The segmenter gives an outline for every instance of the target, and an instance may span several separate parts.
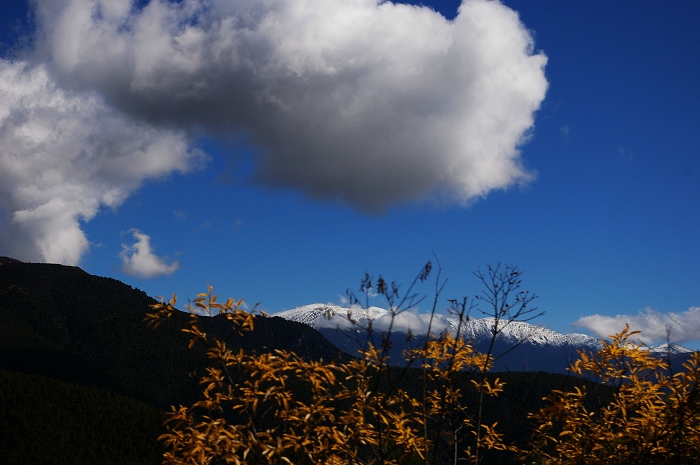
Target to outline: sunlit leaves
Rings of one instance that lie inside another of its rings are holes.
[[[245,310],[244,302],[230,299],[220,304],[210,287],[207,293],[199,294],[188,308],[192,314],[182,331],[190,335],[190,346],[200,342],[207,347],[207,356],[211,363],[200,377],[201,398],[191,405],[173,408],[167,422],[167,431],[160,439],[165,447],[164,464],[253,463],[280,464],[300,463],[325,464],[381,463],[385,464],[400,463],[411,458],[424,461],[434,456],[435,434],[442,434],[444,418],[459,416],[459,424],[453,425],[464,435],[473,427],[463,404],[465,390],[479,391],[481,385],[458,381],[456,374],[479,367],[490,366],[489,356],[477,352],[463,338],[444,335],[404,354],[408,361],[417,361],[425,372],[428,389],[419,397],[410,395],[402,389],[387,383],[389,366],[385,348],[369,344],[360,352],[361,358],[344,361],[320,362],[307,360],[293,353],[278,350],[267,353],[248,353],[231,349],[225,342],[204,332],[199,325],[199,315],[225,314],[233,330],[239,333],[251,331],[254,326],[254,314]],[[169,302],[160,301],[146,317],[148,324],[154,326],[173,315],[176,300],[174,296]],[[483,448],[506,449],[495,429],[497,425],[484,425],[484,434],[477,439]],[[392,298],[398,295],[398,287],[380,278],[375,282],[368,278],[364,285]],[[496,380],[483,385],[486,395],[497,395],[503,384]],[[430,270],[430,263],[421,273],[427,277]]]
[[[663,463],[686,464],[695,463],[700,452],[700,400],[698,396],[699,367],[700,357],[697,351],[681,373],[670,375],[668,363],[628,340],[636,333],[626,328],[620,333],[612,337],[612,342],[604,342],[603,348],[593,355],[583,353],[569,369],[576,375],[615,387],[613,398],[591,410],[586,407],[586,390],[579,388],[569,392],[554,391],[547,399],[551,405],[530,416],[538,425],[533,436],[531,455],[544,464],[596,464]]]
[[[165,464],[369,464],[436,463],[446,447],[455,449],[455,459],[480,464],[484,450],[516,452],[537,464],[605,464],[654,463],[694,464],[700,451],[700,355],[696,353],[679,373],[671,373],[668,364],[629,340],[635,333],[626,328],[594,354],[583,352],[570,368],[572,375],[594,381],[585,387],[553,391],[546,399],[548,405],[532,415],[533,433],[529,450],[520,450],[504,441],[496,423],[488,424],[482,420],[483,396],[499,396],[505,385],[500,379],[485,376],[495,362],[492,352],[480,353],[457,332],[430,337],[403,354],[408,365],[420,370],[423,384],[418,391],[409,393],[396,379],[388,360],[389,337],[378,346],[366,341],[359,358],[321,362],[308,360],[291,352],[276,350],[261,354],[232,349],[228,344],[199,328],[200,315],[224,314],[234,333],[243,334],[254,329],[254,312],[248,312],[240,299],[219,303],[210,288],[187,307],[192,314],[182,331],[190,335],[190,344],[205,344],[210,364],[200,376],[201,397],[190,406],[173,407],[161,440],[165,448],[163,459]],[[533,296],[520,290],[521,272],[514,266],[497,267],[478,275],[486,286],[479,302],[490,306],[495,320],[493,335],[515,318],[531,316]],[[365,276],[360,290],[383,294],[396,314],[417,300],[411,286],[403,297],[395,284]],[[152,327],[173,315],[176,298],[155,304],[145,320]],[[465,301],[451,300],[452,308],[466,322],[471,306]],[[469,394],[478,399],[478,411],[467,410],[465,399]],[[431,271],[428,265],[416,281]]]

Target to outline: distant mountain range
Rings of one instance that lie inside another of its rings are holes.
[[[579,351],[593,352],[602,346],[600,340],[583,334],[576,333],[562,334],[540,326],[518,321],[501,321],[492,354],[496,357],[495,371],[544,371],[552,373],[565,373],[569,363],[577,358]],[[287,320],[306,324],[320,332],[331,342],[345,352],[353,354],[369,340],[378,345],[385,336],[392,316],[387,310],[375,307],[363,308],[347,308],[333,305],[313,304],[273,314]],[[448,330],[455,335],[460,323],[458,318],[437,314],[431,318],[431,314],[416,314],[404,312],[394,318],[389,355],[392,363],[403,363],[402,351],[421,343],[430,326],[432,335]],[[483,352],[487,350],[493,336],[494,318],[470,318],[461,326],[460,333],[478,349]],[[680,363],[693,350],[671,343],[647,349],[656,355],[673,358]]]
[[[202,353],[185,349],[187,337],[179,331],[187,314],[176,315],[175,321],[154,331],[147,329],[143,321],[144,315],[155,300],[139,290],[113,279],[93,276],[76,267],[26,263],[7,257],[0,257],[0,368],[20,369],[29,372],[40,372],[51,367],[67,376],[72,372],[81,377],[92,376],[95,382],[104,384],[111,380],[125,392],[137,392],[165,406],[191,396],[193,386],[181,382],[201,366]],[[255,333],[241,338],[227,336],[224,318],[202,318],[204,329],[228,338],[233,346],[258,351],[281,349],[291,350],[307,358],[330,360],[341,351],[353,355],[368,338],[376,338],[375,343],[379,343],[390,319],[387,310],[376,307],[352,310],[334,305],[313,304],[274,314],[267,318],[257,317]],[[495,371],[541,371],[563,373],[580,350],[593,351],[600,347],[600,340],[581,334],[563,334],[524,322],[510,322],[498,336],[492,353],[498,357]],[[390,357],[392,362],[400,363],[403,349],[420,344],[430,322],[430,315],[404,313],[394,320]],[[493,320],[486,318],[472,318],[461,331],[483,352],[491,340]],[[456,318],[436,314],[432,322],[432,332],[455,331],[459,322]],[[664,345],[650,349],[655,355],[682,358],[692,351],[676,344]],[[62,364],[44,361],[62,359]],[[374,328],[370,334],[362,328]],[[356,323],[350,324],[348,316]]]

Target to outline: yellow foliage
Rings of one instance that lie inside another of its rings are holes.
[[[191,336],[190,347],[199,342],[207,345],[207,356],[212,362],[200,380],[202,398],[192,405],[173,408],[167,421],[167,432],[160,437],[165,449],[163,464],[261,463],[270,464],[399,464],[413,459],[425,464],[435,453],[430,435],[449,426],[447,420],[464,411],[462,403],[463,390],[470,384],[457,385],[454,374],[464,370],[491,366],[488,357],[477,352],[461,338],[445,335],[405,354],[408,360],[421,361],[425,382],[422,400],[389,383],[387,358],[383,351],[370,344],[361,352],[362,357],[345,362],[334,361],[324,363],[306,360],[293,353],[279,350],[269,353],[256,354],[232,350],[225,342],[212,337],[200,329],[197,314],[223,313],[235,330],[241,334],[254,328],[253,312],[244,311],[244,302],[231,300],[219,304],[210,287],[208,293],[199,295],[188,308],[193,314],[183,331]],[[148,325],[155,326],[172,315],[177,300],[174,296],[170,301],[156,304],[146,318]],[[485,429],[477,441],[480,448],[508,449],[495,431],[496,425],[479,425]],[[488,395],[497,395],[503,384],[496,380],[483,386]],[[475,428],[471,421],[460,416],[460,423],[452,426],[466,432]]]
[[[445,334],[403,354],[408,362],[422,370],[422,393],[412,396],[391,379],[385,350],[368,343],[357,360],[320,362],[306,360],[290,352],[280,350],[257,354],[236,350],[201,330],[197,314],[222,313],[239,335],[254,329],[254,312],[246,311],[243,301],[230,299],[219,304],[210,286],[207,294],[200,294],[188,308],[192,315],[183,331],[191,336],[190,345],[205,343],[211,364],[200,378],[201,398],[194,405],[174,407],[167,418],[167,432],[160,437],[165,449],[163,464],[372,464],[435,463],[437,439],[454,447],[468,463],[480,463],[483,449],[518,451],[525,461],[541,464],[695,464],[700,450],[700,354],[696,353],[680,373],[670,374],[668,364],[629,340],[635,333],[626,328],[592,356],[584,352],[570,368],[572,374],[613,388],[612,398],[602,399],[592,408],[590,392],[579,386],[570,391],[554,391],[545,399],[549,405],[530,415],[535,427],[529,450],[523,451],[505,443],[495,424],[481,424],[481,411],[468,413],[464,403],[465,389],[475,389],[482,407],[483,395],[496,396],[503,390],[504,382],[483,376],[493,365],[492,355],[479,353],[461,337]],[[145,319],[153,328],[174,313],[175,296],[170,301],[157,303]],[[469,369],[483,375],[468,382],[457,375]]]
[[[650,353],[639,345],[630,342],[630,337],[636,334],[627,328],[612,337],[612,342],[603,342],[603,348],[591,356],[581,352],[579,360],[570,367],[571,373],[614,387],[612,398],[593,409],[586,406],[586,390],[577,387],[573,392],[554,391],[547,399],[551,405],[530,416],[537,425],[529,455],[542,464],[603,464],[607,465],[640,463],[696,464],[700,450],[700,401],[698,397],[700,354],[696,352],[684,367],[684,371],[671,375],[668,363]]]

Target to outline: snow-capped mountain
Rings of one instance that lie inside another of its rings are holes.
[[[325,329],[342,330],[351,329],[366,329],[370,321],[374,330],[385,331],[391,318],[390,311],[378,307],[362,308],[348,308],[332,305],[312,304],[273,314],[285,319],[306,324],[318,330]],[[579,333],[562,334],[549,329],[524,322],[513,321],[506,324],[501,320],[500,335],[504,342],[517,343],[526,340],[531,344],[556,347],[561,346],[575,346],[583,348],[598,349],[601,345],[598,339]],[[416,335],[426,334],[432,315],[405,312],[394,317],[392,332],[409,333]],[[462,325],[460,332],[467,338],[478,342],[492,337],[494,324],[494,318],[472,318]],[[460,323],[458,318],[435,313],[430,332],[437,334],[445,330],[455,333],[459,327]]]
[[[649,348],[650,352],[654,353],[661,356],[671,355],[688,354],[693,352],[692,350],[674,343],[665,343],[655,347]]]
[[[377,344],[381,343],[382,337],[391,328],[391,348],[389,355],[392,363],[400,363],[404,360],[401,355],[404,349],[417,346],[429,332],[435,336],[446,330],[455,334],[458,328],[463,337],[472,341],[478,350],[485,351],[493,336],[494,318],[471,318],[460,326],[459,318],[437,314],[419,314],[404,312],[392,317],[389,311],[377,307],[363,308],[346,308],[333,305],[311,304],[271,315],[306,324],[321,332],[328,340],[347,353],[353,354],[369,340]],[[492,352],[498,359],[495,370],[565,372],[569,363],[577,358],[579,351],[595,351],[601,347],[600,339],[577,333],[564,334],[525,322],[502,322]],[[672,343],[648,349],[660,356],[686,354],[693,351]]]
[[[316,304],[311,304],[280,312],[270,315],[271,316],[278,316],[288,320],[306,324],[318,330],[319,328],[333,326],[330,322],[332,320],[338,324],[343,324],[343,318],[351,319],[357,322],[361,325],[367,323],[371,320],[375,320],[387,314],[387,310],[376,307],[371,307],[366,309],[357,307],[353,308],[346,308],[332,305]]]

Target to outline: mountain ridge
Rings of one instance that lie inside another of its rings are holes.
[[[185,324],[188,312],[175,312],[174,320],[154,331],[145,327],[143,317],[155,300],[139,290],[112,278],[94,276],[79,268],[52,264],[31,264],[7,257],[0,257],[0,347],[14,350],[23,347],[40,347],[44,350],[72,351],[80,356],[69,359],[72,364],[83,358],[90,366],[104,367],[107,377],[100,375],[100,379],[116,378],[126,388],[148,393],[162,403],[170,404],[191,392],[194,387],[168,385],[162,376],[155,376],[148,364],[155,363],[177,378],[197,370],[203,353],[186,350],[187,338],[180,330]],[[387,329],[390,319],[387,310],[376,307],[364,309],[325,304],[311,304],[257,318],[255,334],[232,341],[235,347],[258,351],[281,349],[294,351],[303,357],[330,360],[338,357],[340,352],[356,356],[359,347],[369,336],[358,329],[373,327],[379,344],[382,330]],[[505,354],[493,368],[497,371],[546,371],[552,373],[565,373],[569,362],[577,358],[579,350],[594,351],[600,347],[600,340],[578,333],[563,334],[524,322],[511,322],[501,330],[493,349],[493,355]],[[433,317],[405,312],[393,320],[392,358],[399,361],[403,350],[417,345],[430,324],[434,333],[447,330],[455,331],[460,322],[456,318],[439,314]],[[485,342],[491,340],[493,321],[487,318],[471,318],[462,330],[481,352],[486,351]],[[676,343],[649,349],[658,356],[679,357],[692,352]],[[223,318],[202,318],[203,329],[228,338]]]
[[[565,373],[569,363],[577,357],[580,351],[593,352],[603,347],[600,339],[579,333],[563,334],[547,328],[520,321],[502,321],[494,348],[493,355],[504,354],[503,358],[497,361],[495,369],[534,371],[540,370],[555,373]],[[343,307],[330,304],[310,304],[279,312],[271,315],[309,325],[319,331],[330,341],[343,350],[352,353],[357,350],[352,344],[360,345],[372,337],[371,333],[362,335],[363,331],[382,333],[387,330],[391,314],[388,310],[379,308]],[[392,327],[392,346],[390,354],[394,361],[400,359],[402,351],[420,342],[420,336],[426,335],[429,327],[434,336],[445,330],[455,334],[459,327],[466,340],[472,341],[477,349],[484,352],[493,336],[494,319],[489,317],[479,318],[469,318],[460,326],[459,318],[438,314],[418,314],[405,311],[396,315]],[[658,356],[680,356],[691,354],[692,350],[673,343],[643,348]],[[407,344],[412,339],[413,343]]]
[[[156,301],[142,291],[115,279],[94,276],[77,267],[38,263],[26,263],[7,257],[0,257],[0,369],[45,375],[89,385],[106,386],[115,391],[140,393],[157,405],[167,406],[190,401],[199,389],[192,381],[192,374],[202,370],[207,361],[203,345],[188,349],[189,336],[182,331],[191,315],[187,312],[175,312],[171,319],[154,330],[147,327],[143,319]],[[230,334],[228,322],[222,317],[199,317],[202,329],[228,342],[232,348],[256,351],[291,350],[306,358],[331,360],[340,352],[316,331],[305,325],[276,318],[255,317],[255,330],[242,336]]]

